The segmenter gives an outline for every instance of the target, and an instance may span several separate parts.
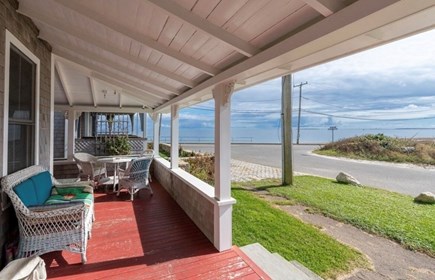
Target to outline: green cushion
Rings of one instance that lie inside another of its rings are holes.
[[[33,182],[35,187],[36,196],[38,204],[39,205],[43,205],[49,197],[51,195],[52,183],[50,172],[46,171],[35,175],[30,178]]]
[[[93,196],[92,194],[87,192],[83,192],[84,188],[82,187],[64,187],[60,188],[55,188],[55,191],[52,192],[57,194],[55,194],[51,195],[45,203],[45,205],[48,205],[62,203],[76,202],[80,201],[84,203],[89,206],[91,206],[93,202]]]
[[[14,187],[14,190],[17,195],[21,200],[26,207],[41,205],[38,202],[36,193],[34,183],[31,179],[27,179]]]

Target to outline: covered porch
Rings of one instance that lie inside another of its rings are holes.
[[[154,180],[152,184],[155,196],[150,196],[149,191],[141,191],[138,199],[130,202],[127,194],[123,193],[119,198],[113,195],[100,192],[95,194],[95,205],[96,219],[91,240],[89,241],[87,251],[88,261],[86,265],[81,265],[80,255],[62,251],[53,252],[43,255],[47,268],[49,279],[223,279],[270,279],[248,257],[235,246],[224,252],[219,252],[158,182]]]
[[[29,94],[29,114],[17,111],[16,116],[35,116],[31,120],[32,132],[27,141],[32,157],[28,157],[28,165],[41,165],[53,172],[54,164],[55,112],[60,112],[68,120],[63,132],[69,136],[66,145],[67,159],[72,159],[77,131],[76,120],[82,112],[149,114],[153,122],[153,138],[155,155],[159,154],[159,119],[162,113],[171,113],[171,161],[156,157],[153,166],[155,196],[149,199],[145,190],[133,203],[106,194],[96,194],[96,222],[88,250],[88,264],[80,265],[79,256],[56,252],[45,255],[50,276],[64,279],[101,278],[122,278],[127,279],[159,276],[196,277],[194,272],[205,267],[211,274],[210,278],[237,276],[256,279],[265,276],[232,244],[232,207],[236,202],[231,196],[230,166],[231,118],[231,96],[235,91],[315,65],[433,28],[435,24],[435,9],[433,1],[393,0],[366,0],[352,1],[330,0],[230,1],[198,1],[134,0],[128,1],[2,0],[5,50],[3,112],[2,176],[10,173],[8,166],[14,153],[10,147],[22,144],[19,137],[10,137],[8,127],[14,119],[9,82],[9,55],[11,50],[35,63],[34,91]],[[214,98],[215,108],[214,139],[215,147],[215,185],[211,186],[180,169],[178,163],[180,109]],[[286,162],[291,161],[291,125],[286,125],[284,134],[288,135],[284,148]],[[5,199],[2,203],[2,225],[8,225],[12,213]],[[291,106],[287,105],[283,120],[288,122],[291,117]],[[2,243],[7,233],[1,232]],[[288,79],[284,87],[291,88]]]

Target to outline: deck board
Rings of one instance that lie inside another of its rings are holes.
[[[93,226],[92,237],[89,241],[87,253],[88,262],[83,266],[79,254],[73,254],[65,251],[53,252],[43,255],[46,265],[49,279],[118,279],[122,280],[131,279],[261,279],[270,279],[236,247],[224,252],[218,252],[211,243],[163,188],[154,179],[153,184],[154,195],[150,196],[148,190],[142,190],[132,203],[127,193],[121,193],[120,198],[113,194],[95,193],[95,208],[96,220]]]

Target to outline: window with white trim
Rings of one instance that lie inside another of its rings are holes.
[[[3,137],[0,136],[3,140],[1,177],[18,170],[34,164],[39,164],[39,113],[40,61],[38,57],[33,53],[10,32],[6,28],[5,33],[4,91],[3,116]],[[10,206],[7,196],[1,191],[1,209],[4,210]]]
[[[8,118],[7,173],[9,174],[16,171],[35,164],[35,109],[36,87],[36,64],[16,47],[12,44],[10,45],[9,68],[9,93]]]

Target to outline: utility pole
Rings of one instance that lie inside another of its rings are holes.
[[[331,126],[327,129],[330,130],[331,130],[332,136],[332,142],[334,142],[334,131],[338,129],[336,126]]]
[[[282,77],[282,115],[281,113],[282,121],[282,185],[293,185],[293,172],[292,139],[292,86],[292,75],[290,74]]]
[[[306,83],[300,83],[299,85],[295,85],[292,87],[299,87],[299,102],[298,119],[298,124],[297,135],[297,139],[296,144],[299,144],[300,140],[300,130],[301,112],[301,104],[302,88],[303,86],[308,84],[308,82],[304,82]]]

